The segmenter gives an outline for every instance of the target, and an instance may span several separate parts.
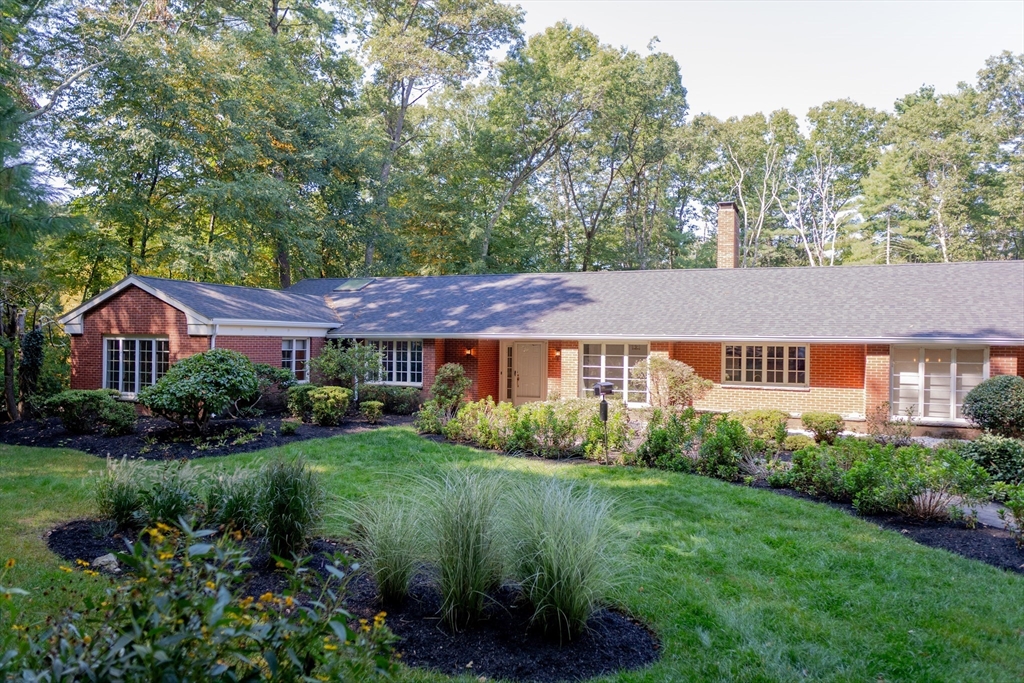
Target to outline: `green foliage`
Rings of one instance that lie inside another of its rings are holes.
[[[287,391],[287,403],[289,411],[293,417],[297,418],[303,421],[310,421],[312,418],[312,413],[313,407],[310,393],[321,387],[317,385],[311,384],[301,384],[290,387]]]
[[[751,446],[751,441],[743,424],[735,420],[725,418],[717,421],[713,432],[707,433],[700,445],[696,466],[697,472],[703,475],[731,481],[738,479],[740,459]]]
[[[499,450],[508,450],[516,447],[517,430],[519,419],[519,413],[514,405],[508,402],[496,403],[489,397],[483,400],[464,404],[455,416],[444,425],[443,432],[448,439],[474,443],[484,448]]]
[[[713,382],[700,377],[688,364],[659,355],[654,355],[640,361],[630,369],[630,381],[642,387],[646,384],[649,392],[651,405],[660,408],[681,408],[689,405],[694,401],[703,398],[713,387]]]
[[[966,443],[959,447],[961,455],[980,465],[991,475],[994,480],[1014,484],[1024,482],[1024,440],[1002,437],[991,434],[983,434],[974,440]]]
[[[443,620],[452,628],[457,630],[480,616],[487,602],[487,594],[500,584],[504,564],[502,538],[498,525],[498,506],[501,498],[503,485],[500,477],[463,468],[453,468],[437,479],[423,478],[420,486],[426,499],[425,522],[436,566],[438,588],[441,595]]]
[[[345,418],[352,396],[352,390],[346,388],[334,386],[324,386],[312,390],[308,395],[312,410],[312,419],[314,423],[323,426],[334,426],[340,424]]]
[[[730,414],[730,418],[740,421],[747,429],[752,439],[774,443],[777,450],[782,448],[788,436],[787,429],[789,414],[783,411],[768,409],[738,411]]]
[[[1013,375],[1000,375],[986,380],[970,391],[964,399],[963,406],[963,415],[982,428],[1000,436],[1015,438],[1024,438],[1024,377]]]
[[[546,632],[568,640],[582,634],[593,611],[606,600],[621,578],[620,537],[611,519],[612,504],[592,487],[584,487],[550,478],[539,484],[519,485],[514,489],[511,506],[511,526],[513,574],[533,609],[533,621],[541,625]]]
[[[259,416],[262,411],[257,407],[261,400],[269,395],[276,397],[286,394],[289,388],[296,384],[293,374],[289,369],[260,363],[252,365],[257,377],[257,391],[252,395],[244,398],[236,403],[234,413],[239,416]]]
[[[146,487],[141,492],[142,512],[147,523],[180,526],[183,520],[187,526],[203,517],[202,500],[200,493],[201,473],[195,466],[187,463],[171,463],[161,465],[150,471]]]
[[[411,579],[424,553],[423,532],[417,506],[391,495],[370,499],[355,509],[355,542],[360,558],[375,579],[382,602],[386,605],[402,603],[407,596]]]
[[[22,403],[28,403],[37,394],[39,387],[39,380],[43,369],[45,345],[45,338],[43,332],[38,329],[33,329],[26,332],[23,336],[20,343],[21,353],[21,360],[18,370],[18,376],[20,384],[20,392]]]
[[[281,435],[286,436],[295,435],[298,431],[300,423],[290,420],[282,420],[279,429]]]
[[[845,502],[851,501],[859,488],[852,490],[846,474],[852,467],[867,458],[870,453],[882,452],[891,453],[893,447],[884,447],[866,440],[854,438],[837,439],[834,443],[818,446],[811,445],[793,453],[792,466],[788,473],[788,482],[776,477],[769,482],[775,485],[787,485],[797,490],[808,494]]]
[[[107,435],[113,436],[131,433],[134,429],[137,417],[133,404],[117,400],[119,393],[115,390],[66,390],[46,400],[44,404],[45,411],[49,414],[60,418],[65,430],[76,434],[91,433],[102,427]]]
[[[441,410],[446,420],[455,416],[464,400],[466,390],[471,386],[471,380],[466,375],[463,366],[457,363],[446,363],[437,370],[434,383],[430,390],[430,395],[436,407]]]
[[[993,498],[1001,503],[1004,507],[999,510],[999,516],[1004,522],[1005,527],[1011,534],[1015,540],[1018,549],[1024,548],[1024,483],[1012,484],[997,482],[993,487]]]
[[[268,678],[286,683],[323,679],[347,681],[373,680],[390,672],[390,645],[394,638],[379,619],[366,631],[350,628],[353,616],[345,611],[338,580],[315,584],[302,566],[287,562],[289,586],[282,595],[266,594],[257,600],[243,596],[242,587],[249,561],[243,550],[228,540],[210,542],[211,531],[174,530],[164,527],[150,530],[119,559],[131,571],[134,581],[110,584],[101,601],[88,596],[82,604],[43,623],[3,635],[4,671],[22,680],[49,680],[53,671],[72,671],[83,680],[120,682],[143,681],[253,681]],[[329,568],[333,576],[343,577],[342,566],[337,558]]]
[[[384,413],[398,415],[410,415],[416,412],[420,405],[420,390],[414,387],[397,386],[378,384],[361,384],[359,390],[359,401],[378,401],[382,403]]]
[[[841,416],[837,414],[811,411],[803,413],[801,417],[802,423],[804,427],[813,433],[814,438],[817,443],[826,443],[830,444],[834,442],[844,428],[844,422]]]
[[[799,434],[787,436],[782,444],[782,448],[787,451],[794,452],[814,445],[815,443],[814,439],[805,435]]]
[[[172,365],[168,371],[156,384],[144,388],[139,394],[138,401],[154,412],[174,422],[184,429],[189,429],[199,433],[205,432],[213,416],[235,410],[238,403],[254,395],[259,390],[259,378],[252,362],[243,354],[225,349],[212,349],[183,359]]]
[[[368,379],[372,380],[380,371],[383,358],[377,349],[365,344],[353,344],[346,346],[335,343],[329,343],[323,347],[318,355],[310,361],[310,367],[320,380],[358,388],[360,400],[362,400],[362,386]]]
[[[384,404],[379,401],[362,401],[359,406],[361,413],[368,423],[375,424],[379,421],[383,413]]]
[[[867,422],[869,434],[878,442],[892,444],[898,446],[906,446],[911,444],[914,427],[913,417],[914,409],[913,405],[907,408],[905,419],[900,419],[891,415],[891,403],[887,401],[879,405],[868,416]]]
[[[95,498],[98,512],[102,518],[112,520],[120,530],[135,526],[139,523],[143,502],[142,492],[146,486],[146,474],[140,461],[123,458],[120,462],[108,459],[106,468],[97,480],[95,487]]]
[[[658,409],[654,410],[648,422],[644,439],[633,456],[632,461],[641,466],[685,472],[692,472],[696,465],[697,455],[696,451],[704,434],[712,424],[714,416],[710,414],[698,415],[691,407],[680,413],[671,412],[667,414]]]
[[[278,460],[266,465],[261,475],[260,518],[268,548],[272,556],[288,559],[299,554],[319,528],[323,516],[326,499],[326,493],[320,476],[302,460],[287,461]]]
[[[237,468],[231,472],[217,472],[207,483],[205,493],[205,523],[219,529],[249,533],[256,531],[259,525],[259,501],[262,494],[261,487],[263,482],[259,471],[252,468]]]
[[[420,433],[435,434],[442,434],[446,423],[446,415],[444,410],[432,399],[425,402],[416,413],[414,417],[414,426]]]

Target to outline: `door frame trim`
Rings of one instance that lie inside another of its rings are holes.
[[[499,393],[501,397],[499,402],[511,402],[516,405],[517,398],[514,386],[512,399],[506,398],[506,362],[509,347],[513,348],[513,367],[516,363],[514,347],[516,343],[529,343],[533,344],[540,343],[542,348],[541,371],[541,401],[546,401],[548,396],[548,380],[547,365],[549,345],[547,340],[512,338],[500,340],[499,355]]]

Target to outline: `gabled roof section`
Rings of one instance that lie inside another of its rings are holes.
[[[379,278],[357,291],[335,291],[339,280],[305,280],[289,290],[323,295],[336,311],[340,324],[331,335],[355,337],[521,338],[809,341],[847,343],[953,343],[1024,344],[1024,261],[875,266],[678,270]]]
[[[278,290],[215,284],[132,275],[66,314],[59,319],[69,334],[80,334],[83,315],[130,286],[136,286],[186,314],[188,321],[190,334],[211,334],[205,328],[220,324],[278,326],[304,326],[330,329],[337,325],[337,317],[321,296]]]

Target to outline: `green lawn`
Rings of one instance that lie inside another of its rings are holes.
[[[808,680],[1021,681],[1024,671],[1024,576],[1009,574],[983,564],[926,547],[825,506],[698,477],[654,471],[528,461],[427,441],[408,429],[389,428],[237,456],[198,461],[201,466],[238,465],[301,454],[324,474],[339,513],[348,501],[385,488],[407,486],[407,474],[460,461],[526,478],[553,476],[586,480],[622,501],[618,521],[635,540],[630,558],[633,578],[617,598],[624,607],[653,626],[664,645],[662,660],[650,669],[617,676],[618,681],[773,681]],[[75,452],[0,446],[0,556],[20,559],[11,583],[33,590],[32,612],[39,613],[60,603],[60,590],[42,594],[44,589],[70,581],[94,584],[99,580],[60,572],[40,535],[57,521],[92,513],[87,474],[104,466],[102,460]],[[344,535],[343,514],[329,517],[327,534]],[[409,678],[436,680],[420,673]]]

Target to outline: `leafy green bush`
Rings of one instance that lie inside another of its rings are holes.
[[[258,470],[239,468],[231,472],[218,472],[208,483],[205,494],[205,508],[207,524],[224,530],[251,533],[257,529],[259,524],[259,501],[262,494],[261,488],[262,480]]]
[[[389,495],[361,503],[355,510],[355,543],[362,561],[376,581],[381,599],[384,604],[400,604],[408,595],[410,582],[423,554],[423,532],[421,528],[419,510],[406,501]]]
[[[353,389],[358,388],[361,400],[363,387],[367,379],[371,379],[378,374],[382,365],[382,355],[375,347],[359,343],[345,345],[335,342],[330,342],[323,347],[318,355],[311,360],[310,365],[312,372],[323,382],[334,382]]]
[[[472,382],[466,375],[462,365],[455,363],[447,363],[438,368],[430,393],[431,398],[444,417],[443,421],[450,419],[456,415],[463,402],[466,390],[470,387]]]
[[[376,424],[380,419],[383,414],[383,403],[379,401],[362,401],[360,404],[360,412],[369,424]]]
[[[691,472],[695,469],[697,456],[695,450],[704,434],[714,420],[714,415],[707,413],[699,416],[691,407],[680,413],[665,413],[658,409],[654,409],[648,422],[644,438],[632,458],[632,462],[642,466],[676,471]]]
[[[279,431],[282,436],[288,436],[295,435],[298,431],[299,425],[300,423],[290,420],[281,420]]]
[[[961,501],[969,505],[985,495],[990,481],[987,473],[978,465],[953,450],[943,449],[930,449],[918,445],[898,448],[876,446],[867,450],[867,456],[853,465],[847,475],[847,487],[853,494],[854,507],[863,514],[874,514],[894,512],[927,519],[946,518],[954,502]]]
[[[383,403],[383,413],[397,415],[410,415],[416,412],[420,405],[421,391],[415,387],[395,386],[379,384],[360,384],[359,401],[378,401]]]
[[[611,519],[612,502],[599,496],[592,487],[580,487],[551,478],[538,485],[533,484],[516,486],[512,500],[511,525],[513,572],[533,610],[533,621],[540,624],[547,633],[559,635],[559,639],[571,639],[581,634],[594,610],[605,601],[620,577],[618,545],[619,538]]]
[[[809,446],[793,453],[792,466],[787,474],[789,479],[784,484],[802,492],[838,501],[847,502],[852,500],[856,491],[850,487],[847,477],[849,470],[857,463],[867,458],[869,453],[879,451],[892,452],[892,447],[884,447],[867,440],[852,438],[837,439],[832,445]],[[773,479],[770,483],[778,485],[779,479]]]
[[[314,423],[323,426],[333,426],[341,423],[344,419],[352,397],[352,390],[346,388],[334,386],[317,387],[308,394],[312,407],[312,419]]]
[[[752,439],[762,441],[766,443],[772,442],[778,450],[782,448],[788,436],[787,429],[789,414],[783,411],[767,409],[757,409],[730,413],[729,418],[737,420],[747,429]]]
[[[555,458],[579,453],[581,418],[579,401],[573,402],[569,400],[556,402],[536,402],[523,404],[518,409],[519,419],[517,425],[517,444],[539,456]]]
[[[178,527],[183,519],[189,525],[200,515],[202,509],[200,491],[201,472],[194,466],[187,463],[168,463],[151,468],[146,488],[141,492],[142,507],[147,523],[154,524],[160,523]]]
[[[1012,485],[998,482],[993,487],[993,497],[1003,505],[998,514],[1003,521],[1006,529],[1010,532],[1016,543],[1018,549],[1024,548],[1024,482]]]
[[[637,362],[630,370],[630,381],[642,387],[648,386],[650,405],[661,408],[685,407],[706,395],[713,387],[713,381],[702,378],[688,365],[680,361],[656,355]]]
[[[138,523],[143,504],[142,492],[146,486],[147,475],[143,468],[141,461],[124,458],[119,461],[108,459],[106,468],[97,481],[95,489],[95,497],[99,514],[102,518],[112,520],[119,529],[130,528]]]
[[[303,460],[290,461],[275,461],[266,466],[261,473],[260,521],[264,531],[269,551],[273,556],[287,559],[297,555],[304,549],[308,541],[317,530],[322,519],[326,496],[324,487],[318,474],[306,466]]]
[[[794,452],[816,444],[813,438],[800,434],[787,436],[782,445],[782,448],[787,451]]]
[[[119,393],[115,390],[66,390],[44,401],[44,409],[46,413],[60,418],[65,429],[72,433],[79,434],[92,433],[102,427],[106,434],[111,436],[127,434],[134,431],[137,417],[133,404],[117,400]]]
[[[488,592],[498,587],[502,578],[503,564],[502,536],[499,532],[497,511],[503,486],[502,479],[491,474],[462,469],[452,469],[439,479],[422,479],[421,486],[425,498],[426,528],[436,563],[437,582],[442,602],[442,618],[452,628],[457,630],[481,615],[486,604]]]
[[[867,420],[868,432],[878,443],[891,444],[898,446],[907,446],[912,444],[914,406],[908,406],[903,420],[891,414],[892,408],[891,403],[886,401],[875,408],[868,416]]]
[[[311,421],[313,408],[310,393],[320,388],[317,384],[302,384],[290,387],[287,391],[287,404],[290,414],[294,417],[303,421]]]
[[[153,412],[174,422],[182,428],[204,433],[214,415],[227,413],[235,409],[238,403],[254,395],[258,391],[259,380],[253,363],[243,354],[226,349],[213,349],[185,358],[172,365],[166,374],[154,385],[144,388],[139,394],[138,400]]]
[[[297,383],[290,369],[258,363],[253,365],[257,378],[257,389],[253,394],[237,401],[232,411],[237,417],[250,416],[259,416],[263,411],[256,406],[267,396],[279,397],[286,394],[287,390]]]
[[[496,403],[489,397],[480,401],[465,403],[454,417],[445,424],[442,430],[446,438],[456,441],[472,442],[484,448],[499,450],[506,450],[514,446],[519,415],[514,405],[508,402]]]
[[[817,443],[826,443],[830,444],[834,442],[842,431],[844,427],[844,423],[842,418],[839,414],[820,412],[804,412],[801,418],[803,426],[813,433],[814,438]]]
[[[1016,438],[1024,438],[1024,378],[1014,375],[1001,375],[986,380],[970,391],[964,399],[963,406],[963,415],[982,428],[1001,436]]]
[[[959,449],[962,455],[983,467],[995,480],[1010,483],[1019,483],[1024,482],[1024,440],[1008,438],[990,434],[983,434],[976,439],[962,445]]]
[[[380,617],[363,629],[349,627],[355,617],[344,610],[339,580],[314,584],[311,573],[291,563],[287,564],[289,586],[282,595],[266,594],[257,600],[242,595],[248,559],[242,549],[226,539],[210,543],[211,531],[177,533],[165,528],[149,531],[147,542],[136,542],[129,553],[118,556],[136,580],[110,584],[101,600],[88,598],[81,604],[33,626],[0,630],[3,672],[11,680],[38,681],[271,681],[291,683],[313,680],[364,681],[383,679],[391,672],[390,645],[394,639]],[[334,577],[344,577],[340,558],[325,567]]]
[[[735,481],[739,474],[739,463],[742,455],[752,446],[746,430],[740,422],[727,418],[717,420],[713,432],[707,433],[700,446],[696,466],[697,472],[703,475],[719,478],[728,481]]]
[[[416,413],[414,417],[414,426],[419,432],[429,434],[442,434],[446,423],[446,418],[445,411],[432,399],[425,402]]]

